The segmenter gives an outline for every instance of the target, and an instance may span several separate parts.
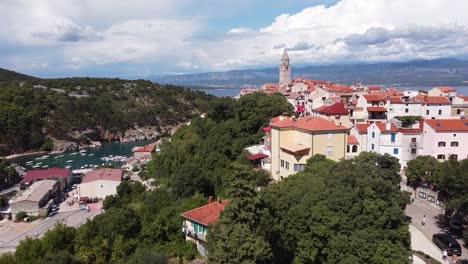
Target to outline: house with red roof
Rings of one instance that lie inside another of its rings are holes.
[[[423,134],[424,136],[422,143],[423,147],[421,155],[429,155],[443,161],[449,159],[460,160],[468,158],[468,120],[450,119],[432,119],[428,120],[424,120]]]
[[[138,147],[134,149],[133,148],[134,158],[138,160],[143,160],[147,158],[147,157],[151,157],[152,153],[156,150],[157,143],[153,143],[142,147]]]
[[[457,95],[453,98],[452,102],[451,111],[451,116],[454,118],[459,119],[457,118],[464,119],[468,119],[468,96],[458,95]]]
[[[448,97],[442,96],[430,96],[420,95],[415,97],[421,105],[421,115],[425,119],[442,119],[451,118],[451,106],[452,104]]]
[[[206,237],[208,233],[210,225],[215,224],[219,219],[221,214],[230,201],[226,200],[221,200],[215,201],[211,195],[209,198],[208,204],[182,213],[181,215],[183,219],[183,227],[182,229],[185,235],[186,241],[192,241],[196,246],[201,255],[206,256]]]
[[[80,200],[86,200],[94,198],[103,199],[107,196],[117,194],[117,186],[121,183],[123,175],[123,170],[117,169],[104,168],[102,169],[98,169],[87,173],[83,178],[81,184],[79,184],[77,189]]]
[[[452,87],[436,87],[428,91],[428,96],[443,96],[449,98],[449,99],[451,102],[453,98],[456,97],[456,89]]]
[[[274,180],[279,181],[288,176],[303,170],[305,166],[307,159],[316,154],[322,154],[333,160],[337,161],[346,157],[346,145],[347,135],[349,128],[332,122],[320,117],[307,116],[300,118],[284,118],[270,124],[271,128],[271,173]]]
[[[73,174],[70,169],[62,168],[48,168],[50,169],[31,170],[27,171],[24,177],[20,183],[23,188],[30,185],[35,182],[47,179],[50,180],[57,180],[59,183],[59,189],[63,191],[66,187],[71,185],[73,181]]]
[[[423,146],[422,141],[422,132],[423,122],[418,122],[409,127],[402,127],[400,122],[394,120],[394,122],[376,123],[371,124],[367,129],[367,136],[368,140],[367,147],[367,151],[376,152],[382,155],[388,154],[389,155],[399,159],[399,161],[402,166],[406,166],[407,162],[416,158],[421,152]]]
[[[325,105],[316,109],[312,109],[312,116],[314,116],[321,117],[337,124],[342,125],[349,127],[353,126],[352,125],[349,118],[349,110],[346,109],[345,105],[346,104],[342,102],[338,102],[331,105]]]
[[[367,128],[372,124],[366,123],[362,123],[358,124],[354,124],[352,128],[350,130],[350,135],[355,137],[358,143],[357,148],[357,155],[358,155],[363,151],[367,151],[367,136],[368,138],[367,132]]]

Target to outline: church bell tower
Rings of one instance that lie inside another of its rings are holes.
[[[291,67],[289,63],[289,57],[286,49],[285,48],[281,59],[281,63],[279,69],[279,84],[290,84],[291,82]]]

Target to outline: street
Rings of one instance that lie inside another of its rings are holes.
[[[412,248],[425,252],[443,263],[442,256],[442,251],[432,243],[432,235],[438,233],[444,233],[448,230],[445,229],[446,223],[444,220],[445,216],[438,210],[416,199],[411,204],[407,205],[405,212],[411,223],[410,228],[412,235]],[[459,259],[463,261],[462,263],[468,263],[468,249],[463,246],[463,241],[460,239],[456,239],[462,247],[462,255]],[[414,241],[413,235],[418,233],[418,232],[424,236],[427,240],[420,236]],[[422,220],[425,214],[426,218],[426,223],[423,227]]]
[[[18,224],[18,228],[0,231],[0,254],[7,252],[13,252],[19,244],[19,242],[27,237],[42,237],[48,230],[53,228],[57,223],[62,223],[68,226],[73,227],[77,227],[86,222],[87,219],[91,219],[100,212],[74,211],[69,211],[67,212],[62,212],[52,217],[48,217],[40,221],[37,225],[30,228],[27,227],[26,224]]]

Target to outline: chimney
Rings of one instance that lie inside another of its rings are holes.
[[[391,129],[391,122],[388,122],[387,120],[386,125],[386,131],[390,131]]]
[[[208,204],[209,202],[209,204],[213,203],[214,199],[213,196],[209,196]]]

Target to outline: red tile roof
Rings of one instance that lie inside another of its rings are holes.
[[[380,91],[381,89],[381,87],[377,86],[372,86],[374,87],[369,87],[369,91]]]
[[[82,182],[83,183],[91,182],[99,180],[120,181],[121,181],[123,173],[123,170],[119,169],[99,169],[87,173],[83,179]]]
[[[295,120],[291,119],[282,120],[271,124],[272,128],[295,128],[314,132],[317,131],[345,131],[350,129],[343,126],[338,126],[334,123],[322,118],[318,117],[312,117],[309,116],[305,117],[299,118]]]
[[[348,92],[354,92],[354,91],[351,87],[344,85],[329,85],[331,86],[324,87],[324,91],[325,90],[329,92],[345,93]]]
[[[359,134],[367,134],[367,128],[372,124],[357,124],[353,125],[355,126]]]
[[[270,121],[270,123],[272,123],[280,121],[282,119],[288,119],[291,117],[284,115],[278,115],[280,116],[273,117]]]
[[[204,206],[182,213],[181,216],[185,218],[196,222],[201,224],[205,226],[216,223],[219,219],[221,213],[225,208],[229,202],[228,200],[222,200],[220,201],[215,201]]]
[[[387,109],[383,107],[367,107],[367,110],[370,112],[387,112]]]
[[[153,144],[146,146],[135,149],[134,148],[134,152],[153,152],[155,148],[155,145]]]
[[[404,134],[420,134],[422,133],[422,129],[418,128],[400,128],[399,127],[398,132],[400,132]]]
[[[320,107],[312,111],[328,115],[348,115],[349,113],[350,112],[346,109],[345,108],[345,104],[343,103],[336,103],[330,106]]]
[[[451,104],[451,103],[447,97],[441,96],[430,96],[418,95],[416,97],[419,102],[427,104]]]
[[[27,171],[25,176],[22,180],[21,183],[29,184],[30,183],[35,180],[41,180],[48,179],[61,178],[66,179],[72,173],[70,169],[54,168],[49,168],[51,169],[37,170],[33,170]]]
[[[385,96],[378,94],[367,94],[362,96],[369,102],[377,102],[384,101],[385,103],[386,99]]]
[[[437,89],[438,89],[442,92],[454,92],[457,90],[451,87],[437,87]]]
[[[468,120],[450,119],[428,119],[430,120],[425,120],[425,123],[435,130],[437,132],[448,132],[457,131],[468,132]]]
[[[253,160],[263,159],[264,158],[269,157],[268,155],[261,153],[257,153],[259,154],[250,155],[249,154],[248,159],[252,161]]]
[[[354,135],[348,135],[347,138],[347,144],[350,145],[359,145],[359,143],[357,139]]]
[[[375,124],[381,132],[382,133],[394,132],[398,132],[398,128],[392,123],[391,124],[390,131],[387,131],[386,127],[386,123],[377,123]]]

